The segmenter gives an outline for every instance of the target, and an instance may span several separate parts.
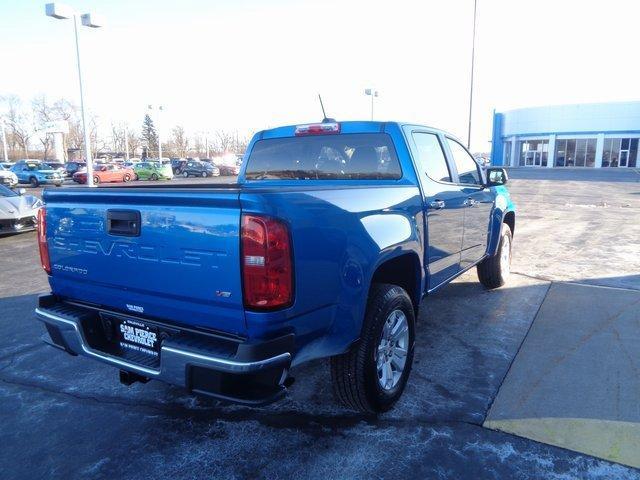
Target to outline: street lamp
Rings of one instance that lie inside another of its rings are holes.
[[[364,90],[365,95],[371,96],[371,120],[375,119],[374,118],[374,97],[378,97],[379,93],[377,90],[369,88],[368,88]]]
[[[472,119],[473,94],[474,80],[475,47],[476,33],[477,9],[477,0],[474,0],[473,25],[473,36],[472,40],[471,61],[470,91],[469,102],[468,134],[467,148],[470,149]]]
[[[157,131],[158,143],[158,159],[161,163],[162,159],[162,155],[161,136],[161,118],[160,114],[164,109],[163,105],[159,105],[155,108],[154,105],[148,105],[148,110],[153,111],[157,107],[158,113],[156,120]]]
[[[50,3],[45,6],[46,15],[58,19],[73,19],[75,39],[80,98],[81,112],[84,135],[85,154],[87,165],[87,184],[90,188],[94,186],[93,177],[93,163],[91,153],[89,132],[87,126],[86,112],[84,105],[84,96],[78,32],[78,14],[71,8],[66,5],[58,3]],[[90,13],[80,15],[82,25],[93,28],[100,28],[103,24],[102,18]]]

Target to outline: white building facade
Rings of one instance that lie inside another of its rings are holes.
[[[614,103],[567,105],[527,108],[501,112],[494,112],[491,164],[515,167],[550,168],[577,167],[592,168],[639,168],[638,150],[640,139],[640,102],[620,102]]]

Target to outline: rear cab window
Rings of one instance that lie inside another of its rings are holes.
[[[420,132],[413,132],[412,134],[417,150],[417,156],[416,161],[419,175],[423,177],[426,176],[438,182],[452,183],[452,179],[448,164],[440,141],[436,133]]]
[[[385,133],[355,133],[277,138],[258,140],[255,144],[247,161],[245,176],[247,180],[285,179],[304,180],[318,179],[327,180],[340,180],[401,179],[402,172],[391,137]]]

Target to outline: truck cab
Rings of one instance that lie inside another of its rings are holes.
[[[48,330],[52,344],[68,352],[91,357],[119,368],[124,383],[156,379],[182,386],[196,393],[248,404],[261,404],[281,397],[290,383],[289,369],[315,358],[330,358],[333,388],[339,401],[361,412],[388,411],[401,396],[411,371],[418,310],[424,297],[476,265],[479,279],[488,288],[497,288],[507,282],[516,214],[505,185],[508,176],[502,168],[481,169],[458,139],[437,129],[395,122],[326,122],[288,126],[257,132],[247,149],[237,183],[187,184],[63,189],[45,191],[46,209],[40,210],[38,239],[42,263],[49,276],[51,293],[42,297],[36,313]]]

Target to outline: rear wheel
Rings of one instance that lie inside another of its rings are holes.
[[[93,183],[96,185],[100,183],[100,177],[98,176],[94,176],[93,179]]]
[[[415,321],[413,305],[406,291],[399,286],[387,284],[374,284],[370,292],[360,340],[346,353],[331,358],[331,371],[334,393],[341,403],[353,409],[368,413],[375,413],[387,411],[395,404],[402,394],[411,369],[414,351]]]
[[[203,178],[206,177],[207,177],[207,172],[202,172],[201,175]]]
[[[39,182],[37,178],[35,177],[30,177],[29,182],[32,187],[34,187],[34,188],[39,186]]]
[[[125,174],[123,177],[123,181],[125,182],[129,182],[131,179],[131,178],[130,174]]]
[[[189,176],[188,172],[187,171],[183,171],[185,172],[182,172],[182,176],[185,178],[188,178]]]
[[[507,224],[502,224],[500,242],[496,254],[490,257],[485,258],[477,267],[478,277],[483,286],[489,289],[497,288],[503,286],[506,282],[510,274],[510,270],[512,246],[512,233],[510,228]]]
[[[158,180],[158,175],[154,173],[150,176],[150,178],[151,180],[156,181]]]

